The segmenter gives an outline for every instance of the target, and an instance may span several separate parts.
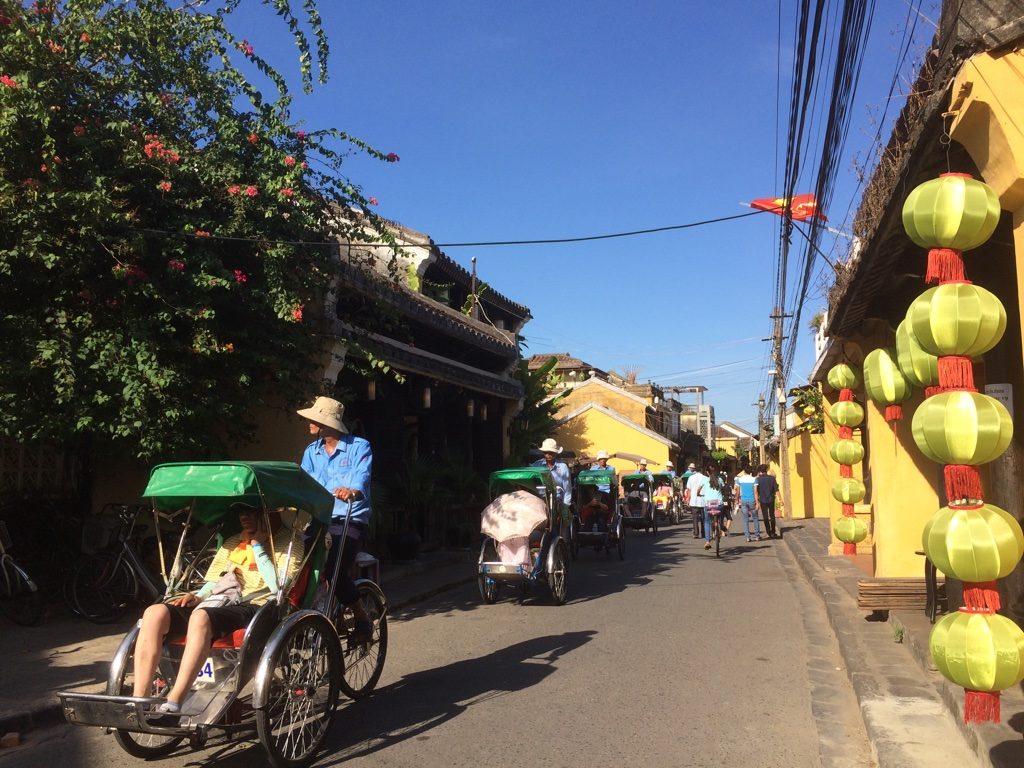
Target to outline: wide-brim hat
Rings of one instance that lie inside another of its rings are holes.
[[[673,462],[671,461],[667,461],[666,460],[665,465],[667,468],[671,468],[674,467]]]
[[[297,414],[316,424],[335,429],[346,435],[348,430],[342,421],[345,407],[341,402],[329,397],[321,396],[316,398],[314,404],[309,408],[297,410]]]
[[[602,450],[602,451],[597,452],[596,459],[608,459],[609,455],[607,451]]]
[[[561,454],[562,449],[553,438],[546,438],[541,444],[538,450],[543,453],[551,452],[557,454]]]
[[[638,463],[638,464],[642,466],[646,466],[648,464],[648,460],[644,458],[641,458]]]

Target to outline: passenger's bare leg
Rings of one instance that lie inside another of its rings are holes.
[[[162,650],[163,640],[170,628],[170,611],[165,604],[155,604],[146,609],[136,643],[134,654],[134,678],[133,697],[147,697],[151,695],[151,687]]]
[[[209,654],[212,642],[212,626],[208,615],[205,610],[193,610],[190,617],[185,646],[175,683],[168,697],[168,701],[180,705],[191,688],[204,660]]]

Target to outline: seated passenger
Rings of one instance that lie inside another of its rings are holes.
[[[277,574],[288,563],[287,579],[291,580],[300,568],[305,552],[300,538],[292,541],[291,556],[288,560],[288,531],[271,522],[275,527],[272,539],[279,551],[275,563],[270,548],[270,538],[260,509],[245,502],[236,502],[230,506],[238,515],[241,532],[225,540],[215,557],[206,575],[206,584],[196,592],[175,596],[167,602],[149,606],[143,615],[134,653],[134,697],[148,697],[166,635],[186,633],[185,647],[174,686],[158,711],[171,715],[177,714],[209,652],[214,639],[246,627],[258,610],[277,590]],[[216,590],[231,592],[231,573],[239,576],[237,590],[227,605],[195,608]]]
[[[588,530],[593,530],[595,521],[599,531],[603,531],[607,530],[608,519],[609,515],[609,507],[602,499],[602,494],[597,490],[590,499],[587,504],[580,509],[580,518],[583,529]]]

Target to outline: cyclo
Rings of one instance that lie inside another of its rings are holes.
[[[217,638],[174,723],[153,722],[153,712],[171,688],[182,657],[184,637],[167,634],[148,696],[134,697],[134,653],[141,620],[124,636],[110,666],[105,694],[59,692],[65,717],[72,724],[106,727],[124,750],[139,758],[154,758],[171,752],[186,738],[195,749],[203,747],[212,731],[230,736],[255,730],[273,766],[298,768],[311,762],[329,730],[341,691],[356,698],[371,693],[382,671],[387,649],[386,597],[371,579],[355,580],[373,626],[370,640],[355,641],[352,612],[337,607],[332,594],[337,572],[330,574],[330,588],[319,584],[326,548],[325,532],[334,506],[334,497],[296,464],[281,462],[162,464],[153,469],[144,494],[158,511],[188,509],[189,519],[210,527],[221,526],[221,533],[234,533],[229,507],[240,500],[259,507],[269,531],[268,509],[280,517],[285,538],[269,541],[270,548],[287,559],[268,598],[245,628]],[[183,568],[181,543],[168,575],[162,561],[168,598],[180,593],[190,577],[189,568]],[[284,578],[303,539],[311,543],[293,579]],[[361,565],[374,568],[376,559],[363,555]]]
[[[624,493],[623,499],[619,502],[622,513],[622,523],[628,528],[650,530],[656,535],[658,530],[653,498],[654,489],[650,477],[644,473],[624,475],[621,481]]]
[[[656,514],[660,515],[670,522],[676,524],[681,523],[681,502],[675,488],[673,475],[667,473],[654,473],[652,486],[654,490],[653,499]]]
[[[615,470],[609,469],[582,470],[576,477],[574,498],[577,504],[577,511],[573,521],[574,536],[570,546],[575,560],[581,547],[592,547],[598,551],[608,552],[615,547],[621,560],[625,557],[625,532],[618,497],[618,482]],[[607,519],[599,519],[597,511],[590,511],[586,521],[582,520],[583,514],[591,500],[596,500],[608,507]]]
[[[539,582],[546,582],[556,605],[566,603],[569,547],[562,533],[568,531],[569,523],[558,499],[551,471],[540,466],[498,470],[490,475],[489,485],[492,501],[481,514],[481,531],[484,536],[478,561],[478,586],[481,597],[488,605],[496,602],[501,584],[512,584],[526,590]]]

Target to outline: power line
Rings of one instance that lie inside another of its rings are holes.
[[[401,248],[431,247],[442,248],[553,244],[560,244],[601,240],[680,230],[745,218],[767,212],[760,209],[746,213],[709,219],[683,224],[606,234],[563,238],[467,242],[441,243],[431,243],[424,245],[402,245]],[[130,230],[144,234],[199,239],[206,241],[241,242],[266,245],[317,246],[335,247],[342,245],[369,247],[394,247],[393,243],[344,240],[308,241],[300,240],[268,240],[263,238],[222,236],[210,234],[197,235],[192,233],[180,233],[150,228],[130,228]]]

